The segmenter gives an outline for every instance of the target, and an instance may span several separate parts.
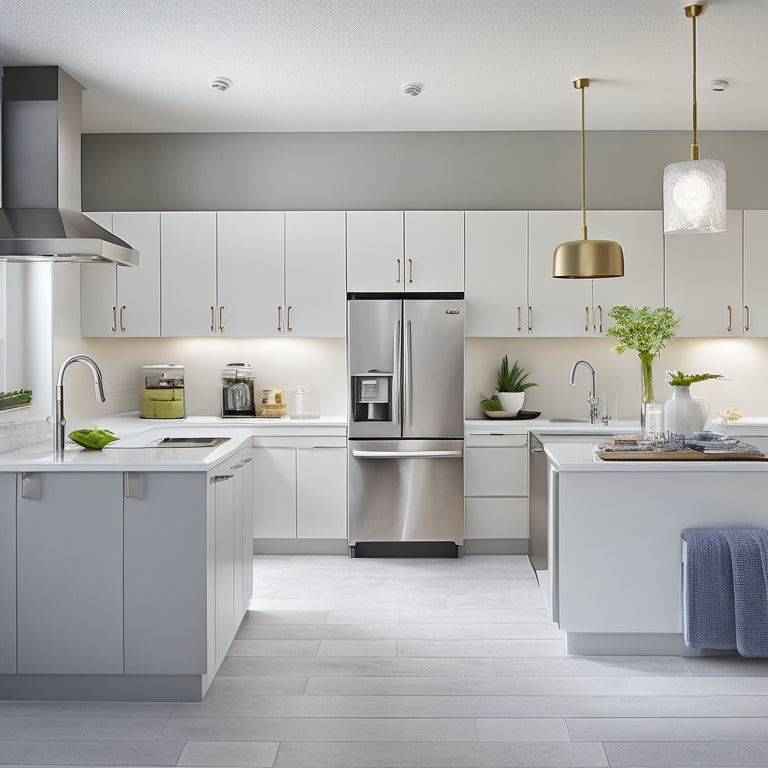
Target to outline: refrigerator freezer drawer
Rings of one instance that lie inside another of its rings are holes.
[[[435,441],[409,440],[405,441],[350,441],[348,454],[349,510],[349,543],[351,547],[360,542],[453,542],[463,545],[464,533],[463,484],[463,444],[461,440]]]

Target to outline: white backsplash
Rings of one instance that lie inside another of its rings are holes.
[[[52,441],[52,426],[49,420],[33,420],[31,421],[5,421],[0,424],[0,453],[47,440]]]

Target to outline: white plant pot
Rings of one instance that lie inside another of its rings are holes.
[[[516,415],[523,405],[525,396],[525,392],[499,392],[497,395],[502,407],[502,409],[512,415]]]

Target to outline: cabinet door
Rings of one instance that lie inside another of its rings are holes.
[[[15,473],[0,473],[0,614],[3,618],[0,622],[0,674],[16,674],[16,669],[16,477]]]
[[[744,211],[743,278],[743,304],[741,318],[743,333],[750,336],[768,337],[768,258],[766,258],[766,250],[768,242],[768,211]]]
[[[320,211],[302,212],[286,212],[285,273],[286,285],[285,330],[295,336],[318,337],[344,337],[346,333],[345,246],[345,213],[341,211]]]
[[[153,472],[149,473],[127,473],[125,477],[124,564],[124,637],[126,674],[201,674],[207,671],[206,646],[206,494],[204,473]]]
[[[242,572],[243,583],[242,594],[243,598],[242,609],[243,613],[248,610],[250,602],[253,596],[253,557],[254,553],[253,518],[253,507],[254,503],[252,457],[250,454],[243,458],[244,465],[242,473],[242,534],[241,538],[243,552],[242,561],[243,565]]]
[[[103,472],[51,472],[29,474],[22,481],[17,503],[17,565],[18,673],[85,674],[123,674],[123,477],[121,473]]]
[[[682,318],[676,336],[689,337],[721,337],[741,334],[740,310],[742,303],[742,216],[740,211],[729,211],[727,217],[727,231],[722,233],[694,234],[674,234],[665,236],[665,287],[666,305]]]
[[[83,337],[110,337],[116,335],[118,327],[117,273],[118,267],[105,264],[91,264],[85,263],[80,265],[81,303],[81,333]],[[95,212],[85,214],[98,224],[108,230],[113,231],[113,215],[109,212]]]
[[[253,539],[276,538],[292,539],[296,537],[296,461],[294,448],[255,448],[253,454],[253,485],[258,491],[254,498],[253,521]]]
[[[592,334],[593,319],[591,311],[592,301],[592,281],[587,279],[557,279],[552,277],[553,257],[556,248],[560,243],[581,239],[581,212],[544,212],[534,211],[529,213],[529,244],[528,259],[529,303],[531,307],[531,335],[547,337],[578,337]]]
[[[297,448],[297,537],[311,539],[347,539],[346,510],[346,449],[331,447]]]
[[[216,212],[162,212],[161,217],[161,328],[163,336],[209,336],[219,331],[215,316],[216,304]]]
[[[261,337],[278,335],[278,310],[284,303],[284,213],[280,211],[233,211],[217,213],[218,273],[218,304],[225,336]]]
[[[405,284],[404,253],[404,215],[402,211],[349,211],[346,218],[347,234],[347,292],[386,292],[403,291]]]
[[[621,244],[624,255],[625,274],[622,278],[598,279],[593,281],[594,332],[602,336],[613,321],[607,316],[608,310],[617,305],[660,307],[664,305],[664,258],[663,215],[661,211],[597,211],[589,214],[589,238],[612,240]]]
[[[406,211],[405,216],[405,290],[413,292],[460,292],[464,290],[464,211]]]
[[[528,496],[528,452],[526,447],[466,447],[465,452],[465,496]]]
[[[466,211],[465,216],[465,273],[466,335],[480,337],[507,337],[527,335],[528,311],[527,288],[527,257],[528,217],[525,211]]]
[[[217,668],[221,664],[234,637],[235,631],[235,503],[236,479],[228,470],[225,474],[214,475],[210,478],[215,482],[215,595],[215,655]]]
[[[474,497],[465,499],[465,539],[523,539],[529,537],[528,512],[528,497]]]
[[[160,337],[160,214],[156,212],[115,212],[113,216],[112,232],[140,251],[139,266],[135,267],[116,267],[117,279],[117,295],[116,310],[118,333],[128,337]]]

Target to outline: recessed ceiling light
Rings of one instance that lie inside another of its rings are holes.
[[[208,81],[208,86],[213,90],[220,91],[222,92],[227,90],[231,87],[233,83],[231,79],[224,77],[215,77]]]
[[[402,92],[407,95],[414,96],[420,95],[423,90],[424,86],[422,83],[416,82],[412,82],[402,85]]]

